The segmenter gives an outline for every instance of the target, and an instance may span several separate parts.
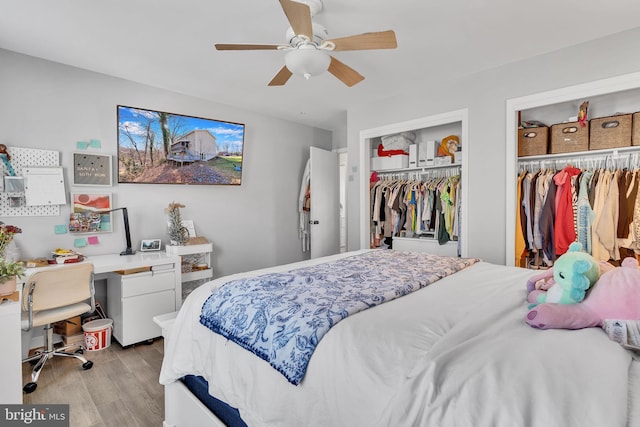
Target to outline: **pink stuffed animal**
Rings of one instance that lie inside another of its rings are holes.
[[[561,328],[566,329],[577,329],[601,326],[604,319],[634,320],[640,320],[640,270],[638,270],[638,262],[633,258],[626,258],[622,263],[622,267],[612,269],[602,274],[599,279],[591,288],[582,302],[574,304],[543,303],[532,308],[526,315],[526,321],[530,326],[541,329]]]

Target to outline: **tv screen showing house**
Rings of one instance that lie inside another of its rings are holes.
[[[125,106],[117,106],[118,132],[118,183],[137,183],[211,185],[240,185],[242,176],[244,135],[244,124],[216,120]]]

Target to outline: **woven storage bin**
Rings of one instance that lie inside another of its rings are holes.
[[[632,123],[632,145],[636,146],[640,145],[640,112],[638,112],[633,114]]]
[[[550,153],[555,154],[571,152],[586,151],[589,149],[589,126],[583,127],[577,122],[570,122],[553,125],[551,127],[551,136]]]
[[[549,131],[548,127],[539,127],[535,128],[518,129],[518,157],[541,155],[548,154]]]
[[[631,146],[632,118],[632,114],[626,114],[594,119],[590,119],[590,138],[589,145],[591,150],[617,148]]]

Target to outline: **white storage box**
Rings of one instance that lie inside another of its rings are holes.
[[[376,171],[408,168],[409,164],[409,155],[393,155],[395,156],[375,157],[371,158],[371,170]]]
[[[416,137],[415,133],[411,131],[407,131],[391,135],[383,136],[381,138],[382,144],[385,150],[398,149],[407,151],[409,145],[415,141]]]
[[[436,157],[435,160],[435,166],[444,166],[452,164],[452,157],[448,156],[443,156],[439,157]]]
[[[421,167],[430,166],[434,166],[435,162],[435,158],[437,153],[437,149],[438,145],[435,140],[421,141],[418,146],[418,166]]]
[[[417,145],[415,144],[410,144],[409,147],[409,168],[413,168],[417,167]]]

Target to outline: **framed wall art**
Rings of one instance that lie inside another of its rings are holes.
[[[111,193],[71,193],[71,202],[72,210],[70,214],[68,229],[70,233],[97,233],[112,232],[112,212],[105,213],[105,211],[113,209],[112,204]]]
[[[148,183],[204,185],[240,185],[242,177],[244,137],[245,128],[243,124],[124,106],[117,106],[118,132],[118,164],[117,171],[118,183]]]
[[[112,186],[112,155],[97,154],[82,152],[73,152],[73,185],[80,186]]]

